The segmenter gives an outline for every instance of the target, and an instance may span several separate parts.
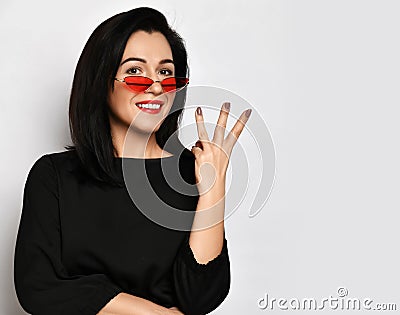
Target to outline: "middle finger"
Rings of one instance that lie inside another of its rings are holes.
[[[214,131],[213,142],[214,142],[219,145],[222,145],[225,135],[225,130],[227,122],[229,110],[230,110],[230,102],[226,102],[222,105],[216,127]]]

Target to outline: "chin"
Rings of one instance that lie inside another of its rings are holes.
[[[150,135],[158,131],[162,123],[162,121],[157,124],[151,123],[146,123],[142,121],[143,122],[137,123],[132,123],[129,128],[129,131],[132,132],[137,132],[142,134],[146,134]]]

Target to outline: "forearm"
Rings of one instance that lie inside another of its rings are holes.
[[[145,299],[132,295],[125,293],[120,293],[116,296],[97,313],[97,315],[145,315],[168,314],[168,309]]]
[[[199,198],[189,240],[189,244],[197,261],[202,264],[204,264],[218,256],[221,252],[223,246],[224,236],[224,224],[225,202],[225,178],[221,178],[216,180],[212,188],[208,191],[200,195]]]

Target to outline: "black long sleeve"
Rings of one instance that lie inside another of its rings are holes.
[[[34,165],[29,172],[24,189],[23,206],[19,229],[17,237],[15,254],[14,277],[16,293],[21,305],[26,312],[36,315],[75,314],[90,315],[95,314],[112,298],[123,291],[104,274],[96,273],[88,275],[80,274],[70,275],[62,264],[61,247],[61,234],[59,210],[59,192],[56,173],[49,158],[43,155]]]
[[[80,170],[77,155],[73,150],[43,155],[32,166],[25,183],[22,213],[17,237],[14,261],[14,281],[18,300],[25,311],[35,315],[60,314],[95,315],[117,294],[123,292],[147,299],[165,307],[177,306],[186,315],[206,314],[216,308],[227,296],[230,284],[230,269],[226,238],[221,254],[207,264],[198,264],[188,244],[189,232],[169,229],[149,220],[136,206],[126,188],[110,186],[91,180]],[[173,191],[161,177],[160,159],[146,160],[150,179],[156,192],[173,206],[194,213],[197,205],[198,196],[183,196]],[[186,157],[180,161],[182,176],[186,182],[194,183],[194,160]],[[139,160],[126,158],[134,170]],[[171,164],[175,157],[161,160]],[[115,162],[121,167],[122,158],[116,158]]]
[[[178,308],[186,315],[199,315],[206,314],[214,310],[221,304],[228,294],[230,286],[230,265],[227,246],[227,240],[224,238],[223,248],[220,254],[206,264],[201,264],[197,262],[191,249],[187,238],[180,250],[177,258],[174,263],[174,284],[176,289],[178,302]]]

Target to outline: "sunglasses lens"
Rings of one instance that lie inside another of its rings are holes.
[[[125,82],[130,89],[136,92],[142,92],[149,88],[152,84],[154,82],[150,79],[145,77],[135,76],[127,76],[129,77],[125,77]]]
[[[128,88],[136,92],[143,92],[151,86],[155,82],[149,78],[141,76],[126,76],[124,80]],[[188,84],[188,78],[174,77],[164,79],[161,83],[164,91],[167,92],[180,89],[184,87]]]
[[[162,81],[162,85],[165,92],[168,92],[182,88],[188,84],[188,80],[187,78],[173,77],[171,78],[167,78]]]
[[[189,82],[189,79],[187,78],[182,78],[178,77],[177,79],[176,77],[176,86],[178,89],[181,88],[185,87]]]

